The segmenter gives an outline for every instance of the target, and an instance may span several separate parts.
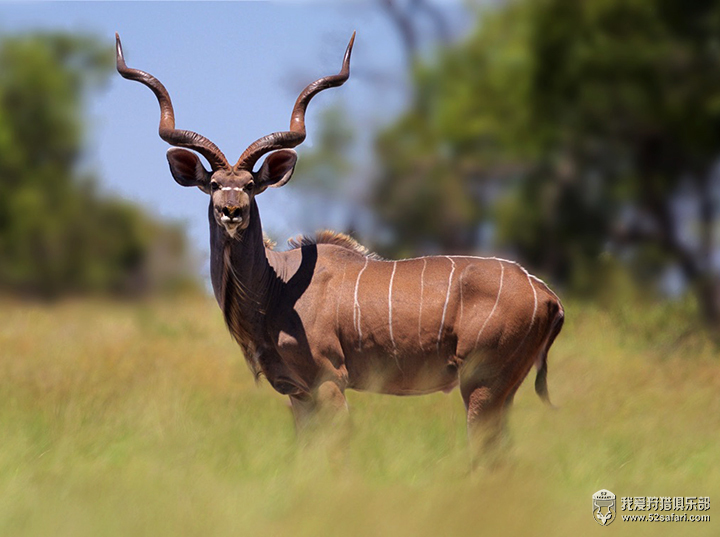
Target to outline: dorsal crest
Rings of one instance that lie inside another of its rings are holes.
[[[371,259],[381,259],[376,253],[372,252],[353,238],[346,234],[337,232],[330,230],[323,230],[318,232],[313,236],[299,235],[288,240],[289,249],[296,249],[304,246],[316,244],[329,244],[341,247],[355,252]]]

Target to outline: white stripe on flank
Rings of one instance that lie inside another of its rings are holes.
[[[464,311],[464,301],[462,273],[459,275],[460,297],[460,312],[458,322],[458,326],[460,326],[462,322]]]
[[[523,268],[527,276],[534,295],[534,308],[530,326],[530,329],[534,323],[536,317],[538,302],[537,292],[532,282],[533,277],[537,281],[542,281],[537,278],[531,275]]]
[[[393,347],[393,351],[397,360],[397,348],[396,343],[394,338],[392,322],[392,297],[393,283],[397,264],[396,260],[393,264],[393,268],[390,280],[388,296],[388,309],[389,331],[390,337]]]
[[[421,272],[420,293],[420,305],[418,323],[418,334],[420,350],[424,352],[422,337],[422,314],[423,302],[424,280],[424,274],[426,267],[427,263],[427,259],[423,257],[423,268]]]
[[[497,259],[500,265],[501,270],[500,281],[498,291],[494,305],[488,316],[484,322],[481,328],[476,337],[474,348],[477,347],[480,337],[497,308],[499,301],[503,285],[504,275],[504,266],[502,260]]]
[[[533,292],[534,298],[534,308],[529,329],[528,328],[528,333],[534,323],[536,317],[538,302],[537,293],[535,287],[532,282],[532,279],[535,279],[537,281],[542,281],[537,278],[529,274],[527,270],[522,267],[523,266],[518,265],[525,274],[527,278]]]
[[[537,293],[535,287],[532,282],[532,277],[524,268],[520,266],[520,267],[525,273],[534,295],[534,308],[530,323],[527,331],[525,335],[513,353],[513,355],[521,349],[525,341],[530,334],[536,318],[537,308],[538,304]]]
[[[467,255],[444,255],[442,256],[423,256],[412,258],[407,258],[398,261],[409,261],[424,260],[431,258],[445,257],[449,259],[467,259],[487,261],[490,260],[494,260],[518,266],[522,270],[527,273],[532,278],[545,285],[548,283],[534,275],[528,273],[526,269],[516,261],[500,258],[495,256],[487,257]]]
[[[342,279],[338,290],[338,294],[336,306],[336,321],[335,326],[336,332],[339,332],[339,315],[340,303],[342,296],[342,292],[344,284],[345,276],[346,278],[347,265],[344,265]]]
[[[358,292],[360,279],[368,264],[369,258],[365,257],[365,263],[362,269],[359,271],[355,286],[354,295],[354,300],[353,319],[357,334],[358,334],[358,350],[362,350],[362,333],[360,325],[361,316],[360,307],[358,300]]]
[[[441,339],[442,333],[443,331],[446,313],[450,295],[452,279],[455,269],[455,261],[450,257],[446,256],[448,260],[450,260],[452,264],[452,268],[449,277],[445,303],[443,309],[440,327],[438,334],[437,341],[437,348],[438,354],[440,353]]]

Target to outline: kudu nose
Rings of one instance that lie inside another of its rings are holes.
[[[222,209],[222,214],[226,216],[231,219],[239,218],[241,215],[241,208],[236,206],[227,206]]]

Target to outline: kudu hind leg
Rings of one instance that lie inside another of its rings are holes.
[[[494,448],[500,440],[503,433],[505,406],[504,401],[500,398],[491,385],[478,382],[461,385],[461,391],[466,408],[468,436],[472,449],[486,451]]]
[[[466,406],[468,434],[475,465],[479,462],[479,455],[491,464],[499,463],[509,442],[506,424],[509,412],[516,394],[536,360],[523,358],[533,353],[515,352],[516,359],[496,368],[486,365],[490,363],[498,363],[489,357],[486,362],[481,362],[470,372],[466,371],[461,375],[460,384],[461,393]]]

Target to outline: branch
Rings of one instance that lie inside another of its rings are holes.
[[[411,14],[398,7],[394,0],[381,0],[381,3],[384,7],[397,28],[405,51],[407,65],[412,67],[417,56],[417,37],[415,29],[413,25]]]

